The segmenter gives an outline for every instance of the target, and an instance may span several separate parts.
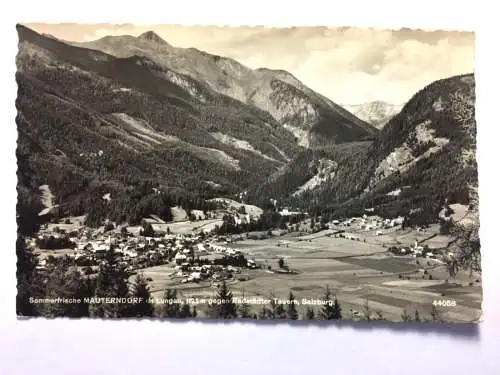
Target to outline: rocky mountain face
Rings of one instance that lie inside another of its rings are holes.
[[[368,207],[377,207],[381,213],[406,214],[412,210],[423,211],[435,220],[444,202],[465,204],[475,209],[477,200],[476,127],[474,112],[475,105],[474,76],[470,74],[436,81],[415,94],[399,113],[389,121],[373,141],[340,145],[313,152],[303,153],[265,183],[256,188],[259,195],[278,197],[299,204],[303,202],[313,202],[308,205],[328,206],[361,212]],[[289,175],[299,182],[294,185],[289,183]]]
[[[18,90],[17,107],[19,178],[21,189],[36,191],[40,185],[48,184],[52,190],[57,204],[79,201],[79,208],[85,199],[109,193],[114,197],[126,193],[130,186],[149,184],[185,194],[204,196],[239,191],[264,174],[271,173],[284,165],[300,150],[293,135],[283,131],[282,126],[267,112],[215,91],[205,82],[166,67],[143,55],[117,57],[103,52],[70,45],[51,37],[44,36],[19,25],[19,52],[16,59]],[[168,44],[150,32],[137,39],[151,48],[169,49]]]
[[[135,56],[146,57],[160,66],[178,74],[187,76],[197,81],[206,83],[212,90],[267,112],[288,131],[295,136],[299,145],[305,147],[313,147],[330,143],[339,143],[357,140],[375,135],[377,130],[328,99],[310,89],[288,72],[263,68],[254,70],[247,67],[232,59],[211,54],[192,48],[177,48],[170,45],[151,30],[137,37],[129,36],[108,36],[95,41],[83,43],[72,43],[79,46],[104,52],[111,55],[124,58]],[[176,76],[171,78],[178,84],[183,85]]]
[[[344,108],[353,114],[357,117],[370,124],[378,129],[383,128],[385,124],[391,120],[402,109],[403,105],[397,105],[391,104],[381,101],[375,101],[356,105],[343,105]]]

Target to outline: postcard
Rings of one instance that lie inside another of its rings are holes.
[[[481,321],[482,290],[476,151],[474,36],[472,32],[373,29],[349,27],[236,27],[122,24],[30,24],[18,24],[19,48],[17,56],[17,225],[17,316],[103,318],[404,321],[460,323]]]

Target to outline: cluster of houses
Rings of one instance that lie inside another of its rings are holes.
[[[349,229],[365,231],[365,232],[372,231],[376,231],[374,235],[378,236],[383,235],[385,230],[398,227],[403,223],[404,218],[400,217],[392,219],[385,219],[378,217],[368,217],[366,214],[361,217],[354,217],[343,220],[334,220],[330,223],[329,228],[339,230],[335,235],[335,237],[340,237],[355,241],[361,241],[360,236],[352,233],[347,232]]]
[[[358,227],[360,229],[367,231],[377,230],[376,235],[380,235],[384,234],[383,229],[390,229],[399,226],[403,223],[404,219],[403,217],[399,217],[392,219],[385,219],[378,217],[369,217],[365,214],[361,217],[354,217],[344,220],[334,220],[330,223],[332,228],[350,228],[354,226]]]
[[[181,283],[196,282],[204,280],[208,280],[219,281],[233,278],[234,274],[240,274],[242,267],[253,269],[258,267],[253,259],[246,259],[240,251],[226,246],[219,245],[210,241],[205,241],[205,243],[199,243],[195,245],[196,253],[200,252],[217,256],[210,261],[206,258],[202,260],[198,258],[194,258],[193,253],[185,249],[181,252],[177,252],[174,258],[176,275],[182,278]]]
[[[287,207],[279,211],[279,214],[284,217],[293,216],[304,215],[308,216],[306,215],[308,214],[300,211],[294,211]]]
[[[58,238],[64,236],[76,245],[70,253],[64,252],[70,257],[74,258],[78,265],[84,267],[98,266],[103,260],[108,252],[112,249],[119,258],[119,262],[126,266],[131,271],[138,269],[170,263],[174,264],[174,276],[181,277],[181,282],[195,282],[208,279],[219,280],[230,278],[236,273],[241,273],[240,267],[257,268],[255,261],[245,258],[240,251],[227,246],[231,242],[226,238],[193,233],[179,234],[157,234],[153,237],[116,230],[105,232],[101,230],[94,231],[87,229],[69,234],[59,233],[40,233],[38,237],[42,238],[49,235]],[[39,264],[39,268],[45,268],[47,259],[42,257]]]
[[[414,241],[414,243],[407,247],[392,247],[388,250],[393,253],[399,255],[410,255],[413,257],[423,257],[433,259],[431,258],[436,258],[436,254],[427,246],[423,246],[418,243],[418,241]]]

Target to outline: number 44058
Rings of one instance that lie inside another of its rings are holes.
[[[433,303],[434,306],[445,307],[455,307],[457,304],[455,300],[434,300]]]

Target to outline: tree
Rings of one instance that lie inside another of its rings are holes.
[[[338,297],[334,297],[334,309],[333,319],[339,320],[342,319],[342,310],[337,298]]]
[[[268,310],[267,308],[267,319],[273,320],[279,318],[279,316],[278,316],[281,311],[279,311],[278,306],[277,299],[274,293],[272,293],[270,297],[270,306]]]
[[[474,272],[481,272],[481,258],[479,234],[479,226],[474,226],[470,228],[457,228],[455,232],[458,238],[458,240],[456,244],[458,248],[456,254],[457,261],[460,269],[469,270],[471,274]]]
[[[250,306],[249,304],[243,301],[242,302],[238,307],[237,310],[240,317],[243,318],[249,318],[251,317]],[[242,297],[244,300],[245,296],[244,291],[243,290]]]
[[[150,300],[151,297],[148,285],[146,280],[142,274],[136,276],[135,282],[132,289],[131,297],[138,298],[138,302],[133,304],[131,307],[131,310],[129,316],[134,317],[150,317],[154,316],[154,307]]]
[[[368,300],[365,300],[365,302],[363,305],[363,313],[365,320],[372,320],[372,310],[369,303],[368,304]]]
[[[180,316],[180,304],[176,302],[177,298],[177,289],[167,289],[163,297],[164,303],[161,305],[159,313],[160,317],[167,318],[174,318]]]
[[[16,207],[18,234],[23,236],[27,236],[37,232],[40,226],[40,222],[38,214],[43,209],[39,196],[31,190],[24,188],[22,185],[18,184],[17,189],[18,195],[18,199]],[[19,148],[17,152],[18,156],[18,175],[25,166],[22,162],[23,158],[19,153]]]
[[[315,318],[315,316],[314,309],[310,307],[307,307],[305,317],[306,320],[314,320]]]
[[[421,322],[420,314],[418,310],[416,309],[415,308],[414,317],[414,321],[417,322]]]
[[[96,282],[95,297],[104,297],[125,298],[129,297],[128,281],[129,273],[125,270],[125,266],[118,262],[118,257],[112,247],[106,254],[104,261],[100,266]],[[98,317],[112,318],[127,317],[130,311],[130,306],[124,303],[104,303],[92,305],[91,316]]]
[[[130,234],[129,233],[126,226],[123,226],[121,229],[121,235],[125,237],[126,237]]]
[[[44,305],[44,315],[55,317],[74,317],[72,318],[88,317],[90,314],[89,304],[84,302],[84,298],[93,296],[93,288],[90,282],[87,278],[83,278],[77,268],[73,266],[69,266],[63,262],[54,265],[48,274],[45,290],[45,298],[69,298],[80,299],[82,303],[49,303]]]
[[[144,228],[142,234],[145,237],[154,237],[155,235],[154,229],[150,223],[148,223]]]
[[[440,233],[443,234],[450,234],[451,228],[452,230],[452,225],[451,220],[445,220],[441,219],[440,222]]]
[[[287,224],[285,218],[281,218],[279,225],[279,229],[284,230],[288,229]]]
[[[286,314],[287,319],[296,320],[298,319],[298,313],[296,308],[295,303],[296,302],[295,297],[291,291],[290,291],[288,299],[290,303],[290,304],[287,305]]]
[[[278,265],[280,269],[284,269],[285,267],[285,262],[283,258],[280,258],[278,262]]]
[[[319,318],[325,320],[330,320],[334,319],[337,320],[342,318],[341,312],[341,308],[336,297],[335,296],[332,302],[332,296],[328,286],[325,288],[325,293],[322,299],[328,302],[320,309]]]
[[[410,313],[406,307],[402,312],[401,317],[404,322],[408,322],[412,320],[412,317]]]
[[[190,306],[186,303],[183,303],[181,307],[179,317],[182,318],[188,318],[192,317],[191,314]]]
[[[286,311],[282,303],[277,303],[276,305],[275,314],[275,318],[278,319],[286,319],[287,317]]]
[[[17,265],[16,273],[17,279],[16,314],[20,316],[36,316],[40,315],[37,305],[29,302],[29,297],[41,297],[43,294],[41,278],[36,268],[38,262],[38,258],[26,244],[25,238],[18,236],[16,243]]]
[[[233,301],[233,296],[227,285],[224,279],[223,281],[218,287],[216,299],[219,300],[219,304],[214,304],[212,307],[212,316],[216,318],[228,319],[232,319],[237,317],[236,307]]]
[[[193,318],[197,317],[197,311],[196,306],[193,306],[192,312],[191,315]]]
[[[107,232],[112,230],[116,228],[115,227],[113,223],[112,222],[108,222],[108,224],[107,222],[104,228],[104,231]]]
[[[311,219],[310,225],[310,229],[314,229],[316,224],[315,219],[313,216]]]
[[[459,270],[459,264],[457,259],[453,256],[449,257],[444,258],[444,259],[448,273],[451,278],[454,278]]]
[[[431,321],[434,322],[441,323],[445,320],[443,320],[441,312],[433,305],[431,312]]]
[[[264,320],[268,319],[269,313],[269,309],[267,309],[264,305],[261,310],[260,310],[258,315],[258,319],[263,320]]]

